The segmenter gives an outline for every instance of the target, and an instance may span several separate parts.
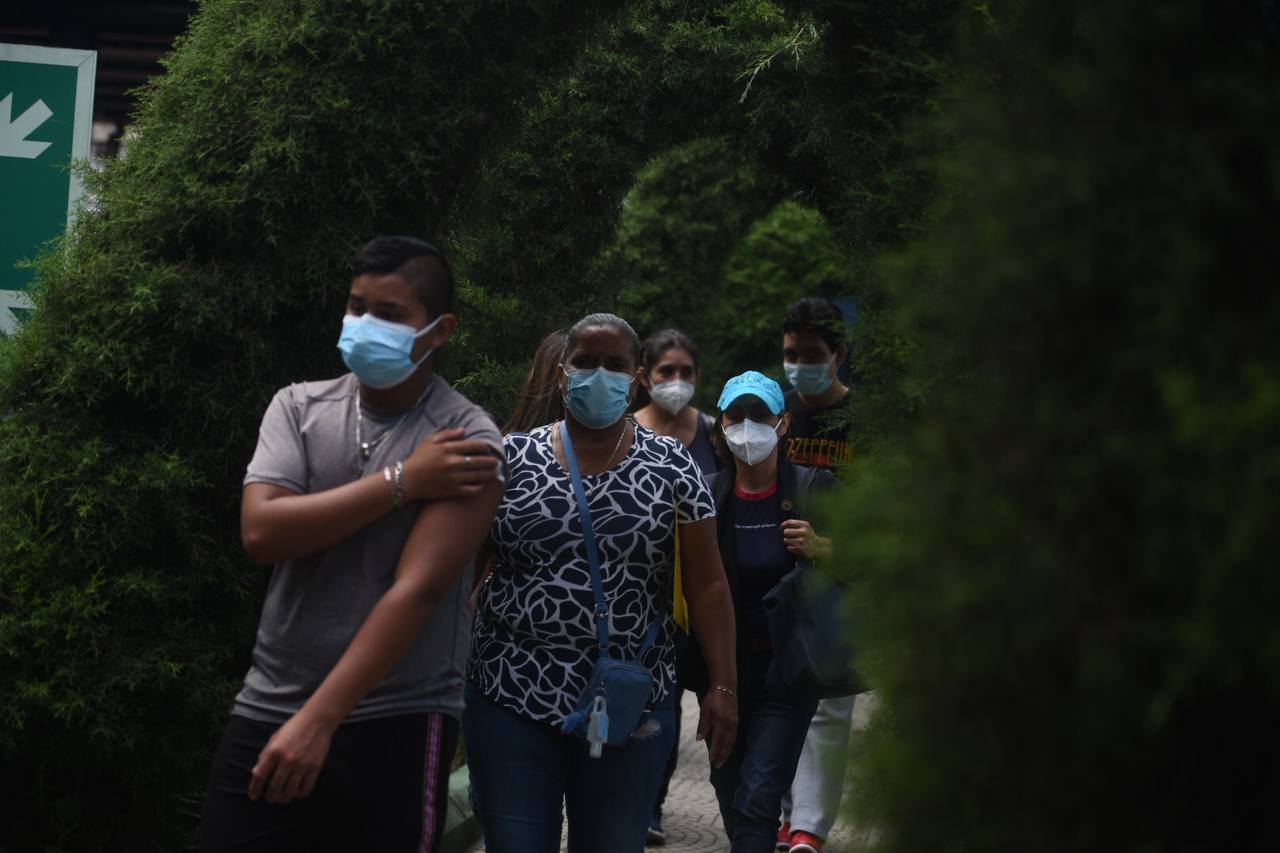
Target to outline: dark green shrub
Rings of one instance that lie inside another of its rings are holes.
[[[624,199],[642,165],[695,139],[723,139],[780,194],[746,198],[724,250],[732,271],[758,264],[772,223],[793,216],[826,233],[855,269],[919,209],[883,188],[917,172],[897,142],[866,143],[899,127],[934,91],[927,51],[947,41],[946,3],[778,4],[761,0],[614,3],[387,0],[206,0],[141,105],[128,156],[89,179],[99,212],[83,217],[69,240],[39,263],[38,311],[21,335],[0,345],[0,721],[0,792],[8,814],[0,844],[13,849],[141,850],[181,848],[198,807],[209,755],[247,661],[264,573],[241,558],[236,525],[239,485],[265,402],[282,383],[341,371],[334,348],[350,253],[374,232],[417,232],[442,242],[455,259],[462,290],[463,332],[445,354],[444,372],[500,415],[534,343],[545,331],[598,302],[612,301],[623,281],[612,259]],[[805,50],[787,52],[798,33]]]
[[[715,391],[726,377],[751,367],[780,374],[779,325],[788,303],[804,295],[853,296],[861,309],[851,366],[855,379],[851,431],[859,448],[866,449],[917,405],[920,393],[900,383],[912,349],[883,316],[892,299],[875,280],[873,258],[913,233],[930,198],[932,183],[926,153],[943,146],[938,135],[913,132],[913,121],[933,110],[939,84],[950,72],[952,2],[783,3],[795,16],[776,18],[739,65],[737,109],[689,111],[684,124],[707,131],[689,143],[665,150],[647,164],[626,199],[616,239],[594,268],[604,287],[617,291],[616,308],[646,333],[673,324],[693,334],[703,353],[704,384],[695,403],[713,407]],[[738,3],[733,9],[759,8],[762,4]]]
[[[899,455],[863,465],[837,515],[844,558],[855,581],[865,668],[889,702],[858,792],[886,828],[885,851],[1262,851],[1280,846],[1275,804],[1280,790],[1280,623],[1272,612],[1280,594],[1275,496],[1280,493],[1280,301],[1270,249],[1280,222],[1280,24],[1272,3],[1204,4],[1179,0],[1154,7],[1110,2],[984,4],[971,16],[965,80],[952,94],[944,133],[961,141],[941,168],[946,194],[936,233],[922,239],[883,273],[895,296],[911,305],[909,335],[921,346],[915,383],[928,402]]]
[[[211,748],[245,664],[263,572],[241,558],[236,525],[238,486],[265,402],[285,382],[341,370],[333,349],[351,252],[374,232],[387,231],[443,236],[450,209],[493,129],[512,117],[511,105],[593,25],[597,5],[572,2],[239,2],[208,0],[167,62],[167,73],[145,93],[128,155],[90,182],[101,212],[83,217],[65,248],[41,262],[39,308],[27,330],[6,346],[0,390],[0,748],[3,757],[4,845],[23,851],[47,842],[80,850],[175,849],[185,829],[178,811],[199,800]],[[465,311],[513,317],[510,303],[486,304],[467,291]],[[454,354],[458,364],[481,363],[474,346]]]

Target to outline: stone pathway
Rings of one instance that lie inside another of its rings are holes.
[[[664,809],[664,828],[667,834],[666,845],[647,849],[661,853],[724,853],[729,847],[722,828],[715,796],[707,776],[708,764],[704,745],[694,740],[698,710],[695,695],[686,691],[683,695],[683,720],[678,767],[673,777]],[[844,821],[837,823],[825,848],[825,853],[855,853],[865,846],[868,833],[856,830]],[[863,728],[868,704],[860,699],[855,712],[855,727]],[[485,846],[482,840],[467,853],[483,853]]]

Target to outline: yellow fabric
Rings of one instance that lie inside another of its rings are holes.
[[[689,632],[689,616],[687,604],[683,592],[680,532],[680,526],[677,522],[675,526],[675,572],[674,591],[672,611],[673,617],[678,626],[687,633]]]

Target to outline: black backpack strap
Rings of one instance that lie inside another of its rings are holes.
[[[780,482],[785,479],[784,494],[791,504],[789,517],[810,520],[810,494],[815,485],[819,485],[818,480],[821,470],[810,466],[798,465],[780,459],[779,473]]]
[[[797,480],[797,494],[799,508],[803,518],[810,520],[809,506],[811,493],[819,473],[819,469],[807,466],[801,466]]]
[[[715,472],[709,479],[709,485],[717,512],[719,513],[732,492],[735,480],[736,470],[731,467]]]

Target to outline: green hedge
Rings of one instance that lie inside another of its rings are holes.
[[[901,131],[931,100],[951,37],[946,2],[774,3],[762,0],[617,2],[362,0],[205,0],[157,79],[143,94],[127,156],[86,177],[96,205],[61,246],[39,260],[36,315],[17,337],[0,343],[0,759],[7,820],[0,841],[5,849],[173,850],[188,843],[212,749],[247,661],[265,573],[241,557],[237,525],[239,484],[266,401],[285,382],[340,372],[334,344],[352,250],[375,232],[420,233],[445,244],[461,280],[463,332],[443,358],[445,375],[501,415],[539,336],[590,307],[617,304],[637,272],[616,264],[628,196],[640,171],[717,140],[774,191],[744,196],[720,245],[723,275],[745,289],[763,268],[791,270],[808,245],[863,271],[879,248],[898,242],[928,196],[929,182]],[[743,328],[722,315],[693,330],[711,351],[730,352]],[[831,259],[803,281],[824,287]],[[887,350],[886,374],[902,369],[901,353]],[[753,305],[777,297],[768,284]]]
[[[182,844],[207,771],[208,756],[246,662],[264,573],[241,557],[237,532],[238,485],[268,396],[282,383],[341,370],[333,349],[351,252],[372,233],[408,231],[440,237],[489,126],[514,117],[513,99],[563,62],[564,47],[594,27],[598,5],[573,2],[210,2],[203,3],[157,81],[144,93],[128,155],[88,181],[98,212],[82,216],[66,247],[40,262],[36,317],[7,348],[0,393],[0,710],[6,845],[24,851],[45,842],[76,850],[173,849]]]
[[[1280,493],[1280,299],[1272,248],[1280,221],[1280,22],[1273,4],[1168,2],[1155,7],[1100,1],[1068,4],[989,3],[970,13],[962,82],[949,93],[940,134],[960,141],[940,166],[945,195],[935,230],[887,266],[882,277],[905,305],[903,333],[920,347],[912,386],[928,403],[898,451],[863,464],[837,514],[842,552],[855,583],[864,668],[888,701],[854,795],[885,830],[883,851],[1262,851],[1280,846],[1275,806],[1280,789],[1280,647],[1277,498]]]

